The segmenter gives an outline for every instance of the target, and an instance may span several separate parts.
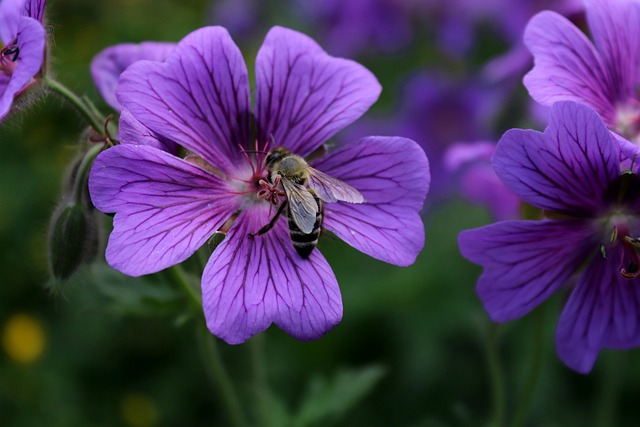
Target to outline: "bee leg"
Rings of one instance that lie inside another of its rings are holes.
[[[267,232],[272,229],[275,225],[277,220],[282,213],[283,213],[285,208],[287,205],[288,201],[286,200],[281,203],[281,204],[276,213],[269,223],[264,226],[261,228],[255,233],[249,234],[250,237],[253,237],[265,234]]]

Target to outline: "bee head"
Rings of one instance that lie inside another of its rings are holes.
[[[265,166],[270,169],[272,168],[280,161],[285,157],[291,154],[287,148],[281,146],[273,149],[269,151],[265,159]]]

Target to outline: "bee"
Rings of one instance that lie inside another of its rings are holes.
[[[275,224],[279,216],[286,210],[290,237],[293,245],[299,255],[303,258],[308,258],[317,244],[322,228],[324,209],[324,202],[333,203],[339,201],[354,203],[364,203],[364,198],[360,192],[351,186],[312,167],[300,156],[294,154],[286,148],[281,146],[270,150],[265,157],[265,167],[269,173],[268,179],[273,190],[277,192],[277,187],[281,183],[286,198],[280,205],[276,213],[269,223],[260,229],[255,235],[262,235],[269,231]]]

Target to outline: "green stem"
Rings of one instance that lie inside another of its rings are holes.
[[[506,390],[504,377],[500,363],[498,345],[498,333],[499,325],[491,322],[485,342],[485,350],[487,366],[489,373],[493,397],[493,427],[504,427],[505,422],[506,404]]]
[[[259,425],[266,426],[270,425],[269,401],[268,397],[270,392],[268,382],[265,358],[265,341],[264,332],[253,337],[248,343],[250,349],[254,380],[254,387],[256,395],[256,401],[257,413],[260,417],[260,421]]]
[[[166,270],[167,272],[173,282],[177,284],[182,289],[198,311],[202,311],[202,301],[200,296],[191,284],[186,275],[180,264],[178,264]]]
[[[85,192],[89,173],[95,159],[102,150],[103,146],[99,144],[94,146],[86,153],[79,166],[77,172],[74,184],[74,200],[76,204],[80,204],[84,201],[82,197]]]
[[[523,425],[526,420],[538,380],[542,361],[542,343],[544,336],[544,326],[545,320],[544,311],[544,307],[541,307],[533,313],[534,317],[534,330],[532,336],[532,350],[531,361],[523,389],[522,393],[516,406],[515,413],[511,427],[519,427]]]
[[[211,380],[218,390],[224,403],[223,406],[227,412],[229,420],[234,427],[246,427],[247,425],[237,393],[222,361],[218,348],[216,339],[205,327],[199,326],[198,336],[206,370]]]
[[[607,359],[605,365],[604,378],[599,395],[596,408],[597,408],[595,426],[600,427],[608,427],[617,425],[616,413],[620,390],[623,382],[623,375],[626,356],[625,352],[614,352],[606,355]]]
[[[94,130],[100,134],[103,134],[104,118],[94,112],[91,107],[86,104],[81,98],[61,83],[48,77],[44,77],[43,82],[48,88],[59,95],[76,108],[76,109],[84,118]]]

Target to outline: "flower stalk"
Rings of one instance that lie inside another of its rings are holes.
[[[521,427],[525,423],[531,404],[540,373],[542,362],[542,341],[544,337],[544,326],[545,320],[544,311],[544,307],[540,307],[534,314],[534,330],[532,336],[532,342],[531,359],[524,386],[518,402],[516,406],[515,413],[511,427]]]
[[[63,98],[63,99],[71,104],[78,111],[91,127],[94,130],[100,134],[104,132],[103,123],[106,121],[80,97],[61,83],[48,77],[44,77],[43,82],[46,87]]]
[[[488,372],[489,374],[492,392],[493,404],[492,427],[505,427],[506,411],[506,391],[504,375],[501,365],[499,355],[499,342],[498,338],[499,330],[499,324],[491,323],[486,333],[485,346],[485,352]]]
[[[217,339],[202,324],[198,328],[198,339],[204,364],[210,379],[217,389],[222,399],[224,408],[226,412],[231,425],[235,427],[246,427],[248,426],[240,404],[237,392],[230,378],[220,355],[217,343]]]

